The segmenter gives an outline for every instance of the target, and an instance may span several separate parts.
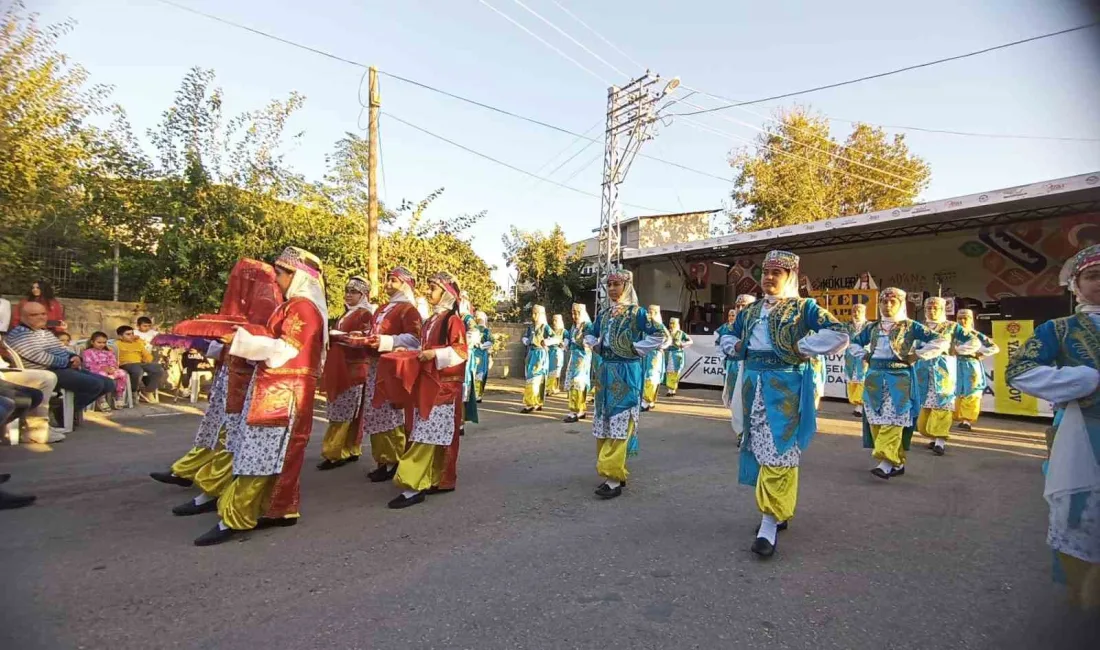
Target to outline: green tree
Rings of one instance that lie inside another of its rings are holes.
[[[549,233],[538,231],[524,231],[513,226],[508,234],[503,236],[506,262],[517,271],[517,282],[522,286],[529,286],[530,290],[523,293],[514,307],[521,312],[536,304],[543,304],[550,313],[568,313],[571,302],[584,299],[586,292],[594,288],[594,278],[582,274],[581,248],[569,244],[561,227],[556,224]]]
[[[759,136],[755,146],[734,152],[730,161],[737,173],[732,194],[733,208],[729,213],[732,226],[738,230],[756,230],[809,222],[912,204],[929,182],[931,170],[924,160],[910,152],[902,134],[889,138],[881,129],[858,123],[842,145],[831,137],[828,120],[800,108],[778,114],[778,123]]]

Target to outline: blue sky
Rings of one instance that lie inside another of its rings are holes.
[[[548,0],[522,1],[624,72],[640,73],[630,58],[693,88],[740,99],[768,96],[927,61],[1089,22],[1077,3],[1054,0],[927,1],[920,3],[777,1],[556,0],[630,56],[622,57]],[[514,0],[486,0],[597,73],[590,75],[475,0],[320,0],[316,2],[179,0],[181,4],[582,133],[604,119],[607,82],[623,78],[523,10]],[[61,41],[60,48],[89,70],[94,82],[111,84],[139,134],[155,125],[189,67],[214,68],[230,115],[299,90],[307,101],[288,129],[306,135],[287,155],[291,165],[313,179],[324,173],[324,157],[345,131],[358,131],[360,70],[151,0],[27,0],[45,23],[75,18],[77,29]],[[965,131],[1100,138],[1100,29],[1092,29],[881,79],[750,108],[761,115],[799,103],[836,119]],[[573,240],[585,237],[599,224],[599,200],[538,182],[382,118],[383,199],[395,207],[403,198],[420,199],[439,186],[447,189],[428,214],[438,216],[487,210],[489,217],[472,231],[475,250],[502,268],[500,237],[512,223],[524,228],[562,226]],[[907,132],[909,147],[930,162],[933,174],[926,200],[1100,170],[1100,143],[994,139]],[[548,172],[587,143],[580,142],[556,159],[575,139],[384,78],[382,110],[526,170]],[[621,200],[666,212],[721,207],[731,184],[639,158],[622,188]],[[682,122],[664,128],[642,151],[723,177],[732,177],[727,156],[746,142],[699,131]],[[599,146],[594,144],[552,177],[598,194],[601,172]],[[759,127],[766,123],[761,116],[735,109],[696,118],[713,128],[750,140],[757,132],[718,115]],[[834,135],[843,139],[851,125],[834,120]],[[716,102],[697,96],[690,101],[709,106]],[[627,217],[646,212],[626,207]]]

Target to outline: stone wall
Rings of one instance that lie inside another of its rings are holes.
[[[133,325],[139,316],[147,315],[153,319],[157,330],[165,331],[181,316],[170,309],[163,309],[158,305],[135,302],[119,302],[98,300],[59,298],[65,309],[65,319],[70,333],[74,340],[88,337],[95,331],[107,332],[113,339],[116,328],[125,324]],[[10,301],[14,312],[21,296],[3,296]]]
[[[527,325],[521,324],[496,322],[489,325],[494,335],[505,334],[509,337],[507,345],[504,350],[495,354],[493,367],[490,374],[491,378],[504,378],[509,377],[522,379],[524,375],[524,367],[526,352],[521,340]]]

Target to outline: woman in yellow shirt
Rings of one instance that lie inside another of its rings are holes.
[[[131,388],[135,391],[140,390],[146,401],[150,401],[150,395],[156,393],[166,373],[160,365],[154,362],[152,355],[147,349],[144,341],[136,337],[134,330],[131,326],[125,325],[116,329],[119,366],[129,374],[131,382]]]

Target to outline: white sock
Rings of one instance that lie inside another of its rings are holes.
[[[905,465],[903,464],[901,464],[894,468],[894,471],[898,471],[904,469]]]
[[[620,486],[621,484],[620,482],[616,480],[611,480],[609,479],[605,481],[608,486],[612,489],[614,489]]]
[[[941,449],[945,448],[945,439],[941,438],[936,438],[934,443],[936,447]]]
[[[229,528],[223,521],[219,520],[218,525],[219,530],[220,530],[224,531],[229,529]]]
[[[893,466],[890,462],[883,460],[877,466],[877,468],[887,473],[889,473],[893,470]]]
[[[764,514],[759,529],[757,536],[765,539],[774,545],[776,541],[777,529],[778,522],[775,516],[768,514]]]
[[[402,496],[407,499],[411,498],[420,493],[418,492],[420,491],[410,490],[406,490],[402,492]]]
[[[211,501],[217,500],[215,496],[209,495],[205,493],[199,493],[201,494],[193,498],[193,502],[195,506],[200,506]]]
[[[397,464],[387,464],[386,467],[387,471],[393,471],[397,466]]]

